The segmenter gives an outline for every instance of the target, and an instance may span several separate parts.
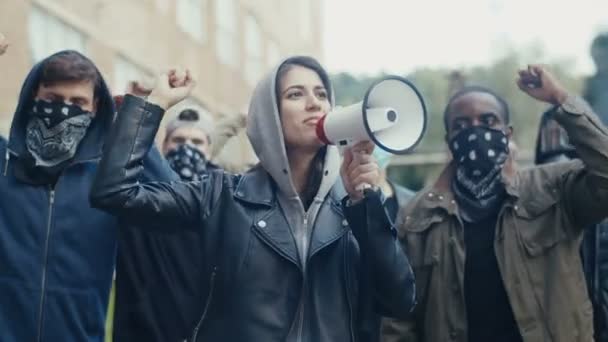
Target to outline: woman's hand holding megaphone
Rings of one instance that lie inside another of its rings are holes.
[[[341,175],[345,188],[349,195],[351,200],[356,201],[362,199],[364,196],[363,190],[372,187],[377,187],[379,180],[379,168],[372,154],[375,145],[370,141],[362,141],[350,147],[345,148],[344,153],[344,157],[341,168]]]

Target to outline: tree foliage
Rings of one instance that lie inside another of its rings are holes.
[[[533,151],[539,122],[542,112],[548,109],[547,105],[532,99],[518,89],[515,83],[517,71],[532,61],[547,61],[540,48],[532,46],[519,52],[515,50],[507,51],[503,57],[486,66],[479,66],[458,70],[430,68],[420,68],[407,75],[402,75],[413,82],[422,94],[427,108],[429,123],[425,136],[415,153],[436,152],[445,151],[443,113],[445,106],[456,85],[450,79],[456,70],[463,77],[465,85],[481,85],[492,89],[505,98],[510,107],[512,124],[514,128],[514,139],[520,151]],[[371,84],[386,74],[356,76],[348,73],[340,73],[331,76],[336,93],[336,101],[338,105],[347,105],[360,101]],[[417,190],[439,173],[439,166],[421,165],[422,166],[393,168],[389,172],[390,176],[398,182]],[[568,60],[553,60],[546,63],[566,87],[575,93],[580,93],[584,77],[573,73],[573,63]]]

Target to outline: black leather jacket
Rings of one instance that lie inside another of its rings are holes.
[[[380,195],[373,193],[357,204],[349,205],[336,185],[325,200],[318,214],[305,271],[301,267],[295,242],[276,198],[276,187],[268,173],[258,166],[240,177],[217,170],[199,182],[182,182],[138,184],[136,179],[141,170],[141,160],[152,144],[162,115],[161,108],[133,97],[127,97],[108,140],[91,195],[92,204],[122,218],[154,229],[192,229],[198,231],[204,254],[203,269],[191,272],[203,272],[205,280],[201,285],[200,317],[189,338],[193,341],[284,341],[292,329],[297,329],[296,341],[322,342],[327,341],[358,341],[359,302],[371,297],[382,315],[405,317],[414,304],[414,279],[409,263],[396,239],[396,233],[384,212]],[[361,251],[365,251],[372,277],[371,293],[360,293]]]

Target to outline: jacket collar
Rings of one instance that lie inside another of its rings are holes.
[[[241,201],[252,204],[265,206],[268,210],[261,213],[254,223],[256,231],[263,237],[263,241],[285,258],[300,267],[301,265],[297,248],[288,224],[283,215],[276,211],[277,205],[276,192],[280,190],[265,169],[259,164],[243,175],[234,192],[234,197]],[[348,225],[342,214],[341,203],[346,194],[341,182],[337,181],[333,186],[320,208],[316,220],[319,229],[314,229],[311,238],[308,256],[310,258],[324,248],[337,240],[348,231]]]
[[[234,193],[234,197],[242,201],[254,204],[262,205],[270,207],[274,206],[276,201],[276,185],[264,168],[259,164],[258,164],[244,174],[239,182]]]
[[[450,162],[443,170],[434,184],[421,191],[402,212],[404,219],[404,226],[405,230],[414,231],[422,231],[429,227],[431,223],[442,221],[446,214],[459,217],[457,205],[454,195],[451,189],[452,182],[455,176],[456,166],[454,162]],[[507,193],[507,197],[506,201],[516,201],[520,196],[519,185],[520,181],[516,164],[510,156],[502,170],[502,179]]]

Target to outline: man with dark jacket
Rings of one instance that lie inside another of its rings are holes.
[[[34,341],[103,341],[105,316],[114,267],[117,239],[117,219],[89,205],[88,195],[101,153],[104,137],[112,122],[115,112],[112,97],[99,71],[89,59],[75,51],[63,51],[49,57],[34,66],[25,80],[14,116],[8,141],[0,143],[1,162],[0,196],[0,340],[9,342]],[[170,179],[171,172],[156,149],[152,149],[143,162],[146,171],[142,179]]]
[[[553,105],[554,118],[566,131],[581,160],[559,163],[517,171],[508,146],[513,131],[509,124],[509,110],[505,101],[489,89],[474,87],[464,88],[451,98],[444,112],[446,137],[453,159],[433,186],[420,192],[406,209],[400,236],[413,267],[416,278],[417,308],[408,321],[389,321],[383,327],[384,341],[529,342],[547,341],[560,342],[588,342],[593,340],[592,308],[585,286],[579,251],[584,228],[601,221],[608,213],[608,131],[584,101],[570,95],[547,70],[538,65],[519,72],[518,87],[532,97]]]
[[[190,333],[203,298],[198,285],[202,280],[202,246],[196,232],[188,230],[171,233],[160,231],[147,233],[136,227],[130,227],[119,232],[120,237],[117,261],[116,300],[113,335],[114,342],[144,341],[149,342],[180,341]],[[204,120],[201,107],[183,103],[172,109],[174,116],[168,123],[162,149],[171,167],[183,181],[200,181],[208,172],[219,168],[207,160],[210,139],[208,132],[212,131],[211,120]]]

